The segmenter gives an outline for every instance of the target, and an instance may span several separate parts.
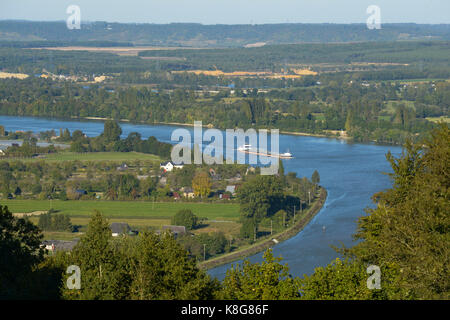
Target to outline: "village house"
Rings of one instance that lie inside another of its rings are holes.
[[[174,167],[176,169],[180,169],[184,167],[183,165],[177,165],[172,162],[173,161],[167,161],[169,162],[164,162],[160,164],[160,168],[164,170],[164,172],[169,172],[173,171]]]
[[[126,223],[122,223],[116,222],[117,223],[112,223],[110,227],[112,234],[113,237],[116,237],[120,235],[136,235],[136,232],[132,231],[131,227]]]
[[[43,247],[52,253],[58,251],[70,251],[75,247],[79,240],[80,239],[75,239],[71,241],[55,240],[45,240],[41,243],[41,247]]]
[[[236,193],[236,186],[234,185],[230,185],[226,186],[225,192],[229,192],[234,196]]]
[[[120,166],[116,168],[118,169],[116,170],[120,171],[124,171],[128,169],[128,165],[124,163]]]
[[[184,187],[186,188],[183,188],[179,191],[182,191],[183,197],[188,198],[195,198],[195,194],[192,188],[188,187]]]
[[[171,225],[167,226],[163,226],[162,229],[163,230],[157,230],[155,233],[159,235],[165,232],[166,231],[170,231],[174,236],[176,239],[178,236],[182,236],[187,234],[187,231],[185,226],[176,226]]]

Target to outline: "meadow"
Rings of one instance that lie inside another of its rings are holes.
[[[217,203],[170,202],[132,201],[106,201],[84,200],[65,201],[57,200],[1,200],[0,204],[5,205],[14,213],[30,213],[36,211],[46,211],[52,208],[62,214],[66,214],[71,217],[90,217],[94,210],[98,210],[104,214],[108,218],[158,219],[169,219],[178,211],[182,209],[191,209],[199,218],[206,218],[209,220],[218,220],[237,221],[239,218],[239,204]]]

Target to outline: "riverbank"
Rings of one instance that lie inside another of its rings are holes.
[[[310,209],[293,225],[282,232],[274,235],[269,238],[256,243],[248,247],[202,262],[198,264],[199,268],[206,270],[210,269],[248,257],[266,250],[281,242],[293,237],[299,233],[314,217],[322,208],[327,198],[327,191],[321,186],[319,196]]]
[[[330,135],[324,134],[318,134],[302,132],[292,131],[280,131],[280,134],[300,136],[316,137],[321,138],[332,138],[345,140],[349,140],[351,139],[346,132],[342,132],[338,130],[329,130]],[[151,122],[151,123],[143,121],[138,121],[132,122],[127,119],[120,119],[119,122],[125,122],[129,123],[129,122],[137,124],[156,125],[168,125],[175,126],[194,127],[193,123],[166,122]],[[71,119],[86,120],[104,121],[111,120],[115,120],[111,118],[99,117],[80,117],[72,116]],[[210,124],[202,125],[203,128],[223,130],[223,129],[218,128],[209,123]],[[263,130],[269,130],[272,128],[264,128]]]

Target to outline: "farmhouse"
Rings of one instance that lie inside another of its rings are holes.
[[[169,162],[164,162],[160,164],[160,168],[164,170],[164,172],[169,172],[173,171],[174,168],[179,169],[183,168],[183,165],[177,165],[172,162],[173,161],[167,161]]]
[[[44,248],[51,252],[60,251],[70,251],[75,247],[79,240],[80,239],[75,239],[71,241],[55,240],[46,240],[41,243],[41,247],[46,247]]]
[[[181,190],[183,193],[183,197],[188,198],[194,198],[195,196],[195,194],[192,188],[188,187],[184,187],[186,188],[182,188]]]
[[[163,226],[162,229],[163,230],[158,230],[157,229],[156,234],[160,234],[165,232],[163,231],[169,231],[173,234],[175,238],[179,236],[183,236],[183,235],[187,234],[187,232],[185,226],[176,226],[171,225],[167,226]]]
[[[226,190],[224,191],[229,192],[233,195],[237,194],[236,193],[236,186],[234,185],[228,185],[227,187],[226,185]]]
[[[113,237],[116,237],[120,235],[135,235],[136,233],[132,231],[131,227],[126,223],[112,223],[110,227],[112,234]]]
[[[128,165],[124,163],[120,166],[116,168],[118,169],[116,170],[120,171],[124,171],[128,169]]]

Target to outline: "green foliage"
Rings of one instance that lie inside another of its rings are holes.
[[[171,221],[172,225],[183,226],[185,226],[187,230],[191,230],[197,227],[199,220],[198,222],[198,217],[189,209],[183,209],[179,211],[172,217]]]
[[[30,222],[21,218],[14,218],[8,208],[0,205],[0,299],[27,299],[33,296],[33,291],[36,287],[34,270],[39,263],[43,261],[44,250],[40,246],[42,235],[37,227]]]
[[[367,282],[369,275],[367,272],[367,265],[353,261],[345,260],[341,260],[338,258],[325,267],[316,268],[311,276],[306,275],[300,280],[301,288],[301,298],[307,300],[376,300],[397,299],[399,292],[403,292],[398,277],[399,270],[391,266],[381,268],[381,289],[368,289]]]
[[[131,254],[129,263],[130,269],[130,273],[133,277],[130,287],[130,298],[146,300],[173,299],[181,300],[188,299],[211,299],[214,293],[217,289],[217,282],[210,279],[205,272],[198,269],[195,260],[190,258],[187,253],[176,241],[171,235],[167,234],[160,236],[150,233],[144,233],[138,237],[137,242]]]
[[[81,290],[68,290],[62,287],[62,294],[65,299],[135,299],[148,300],[171,299],[211,299],[218,286],[217,282],[210,279],[205,272],[198,269],[195,260],[189,258],[188,254],[176,241],[170,234],[157,235],[149,232],[142,233],[137,237],[123,238],[116,240],[112,239],[111,233],[107,221],[97,211],[93,216],[86,233],[74,249],[67,263],[78,265],[81,270]]]
[[[446,125],[442,124],[439,129],[433,131],[430,138],[421,143],[415,145],[408,143],[405,147],[405,152],[401,158],[395,160],[390,154],[386,155],[394,172],[390,175],[394,184],[393,188],[375,195],[373,199],[378,206],[374,209],[367,209],[369,215],[360,218],[355,239],[364,240],[349,250],[349,254],[356,256],[360,261],[381,265],[395,264],[401,272],[401,279],[403,286],[408,292],[408,297],[433,299],[440,298],[448,299],[450,290],[450,283],[447,276],[448,269],[450,218],[448,211],[450,204],[449,182],[450,178],[450,130]]]
[[[104,138],[106,143],[116,142],[116,141],[120,140],[120,135],[122,134],[122,130],[118,123],[117,122],[108,120],[109,121],[105,121],[104,127],[103,138]]]
[[[283,206],[284,198],[283,186],[279,177],[275,176],[266,176],[258,175],[244,183],[238,190],[238,197],[240,201],[241,211],[243,218],[252,218],[258,221],[265,217],[273,214]]]
[[[291,277],[288,266],[280,264],[281,258],[274,258],[271,248],[264,253],[264,261],[260,263],[251,264],[247,259],[242,266],[238,265],[228,270],[225,278],[222,284],[222,289],[220,293],[220,298],[232,300],[290,300],[300,298],[299,289],[299,284],[298,280]]]
[[[117,299],[124,298],[121,282],[124,270],[119,270],[117,267],[121,261],[120,257],[113,248],[111,242],[112,236],[108,221],[102,216],[100,212],[96,211],[92,216],[91,220],[88,225],[88,230],[73,250],[71,254],[71,263],[80,267],[82,273],[81,280],[81,290],[71,290],[67,289],[63,290],[63,297],[66,299],[89,299],[93,300],[102,299]]]
[[[258,232],[257,224],[254,218],[241,218],[242,225],[240,230],[240,234],[241,238],[253,240],[256,236],[257,230]]]
[[[59,214],[53,214],[49,212],[48,213],[39,215],[38,227],[44,231],[60,231],[73,232],[73,226],[70,219],[69,215]]]
[[[367,209],[368,215],[359,218],[357,232],[354,237],[360,241],[352,248],[338,250],[351,259],[343,262],[339,260],[324,268],[317,268],[314,274],[302,280],[302,297],[306,299],[449,299],[450,285],[448,275],[450,218],[448,211],[450,204],[449,182],[450,178],[450,128],[442,123],[438,129],[433,130],[429,139],[417,144],[407,143],[403,155],[396,160],[389,152],[386,156],[394,171],[390,175],[393,182],[392,188],[374,195],[373,200],[378,206],[374,209]],[[364,272],[367,265],[378,265],[381,269],[381,290],[368,291],[364,282],[367,276]]]
[[[315,184],[319,184],[320,182],[320,176],[317,170],[315,170],[312,175],[311,181]]]

